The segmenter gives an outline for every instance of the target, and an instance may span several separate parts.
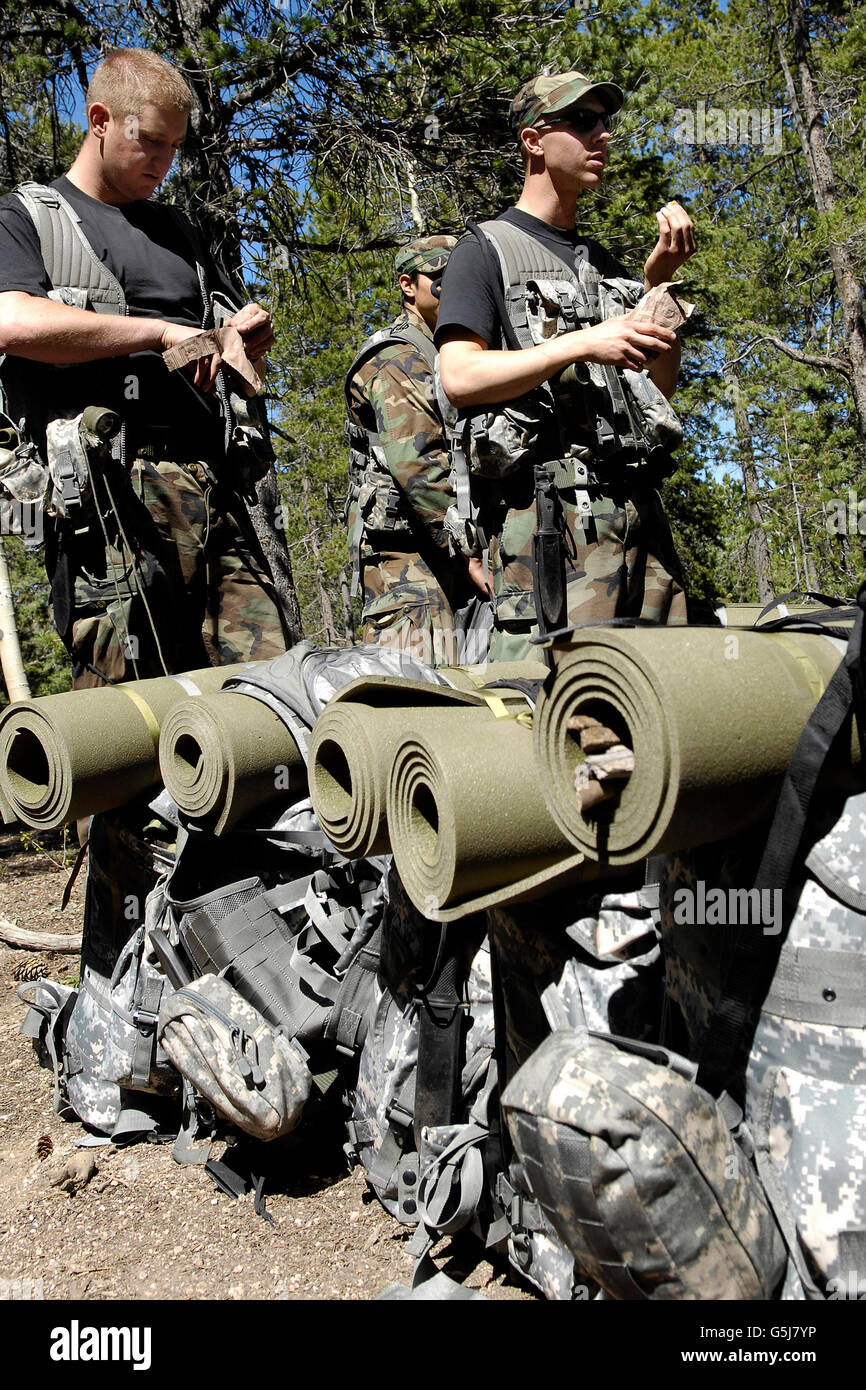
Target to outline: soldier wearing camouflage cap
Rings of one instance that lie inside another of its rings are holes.
[[[431,664],[452,664],[456,658],[456,611],[472,606],[474,593],[486,595],[475,565],[451,553],[444,519],[453,498],[443,420],[435,398],[433,378],[436,352],[433,342],[442,276],[457,239],[440,235],[410,241],[395,256],[395,269],[402,296],[402,312],[389,326],[373,334],[358,352],[346,376],[346,392],[350,454],[347,514],[354,589],[363,584],[363,641],[399,646]]]
[[[663,418],[670,438],[681,427],[666,402],[674,390],[680,350],[673,330],[627,317],[644,291],[668,281],[695,249],[693,223],[676,202],[657,212],[658,240],[637,282],[601,245],[574,230],[578,197],[601,187],[611,139],[611,118],[625,99],[618,84],[573,71],[535,78],[519,89],[509,114],[524,160],[524,188],[516,205],[461,240],[452,258],[437,327],[442,386],[461,416],[451,448],[455,458],[466,457],[466,486],[457,487],[463,549],[488,556],[496,598],[491,657],[508,659],[529,654],[529,638],[537,629],[627,615],[668,623],[687,620],[677,560],[656,487],[673,463],[655,442]],[[541,515],[547,541],[558,536],[559,560],[543,575],[539,555],[556,553],[538,544]],[[641,373],[636,392],[630,376]]]

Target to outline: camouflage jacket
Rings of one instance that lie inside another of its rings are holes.
[[[351,536],[361,509],[364,532],[364,549],[369,547],[368,533],[379,531],[407,533],[420,527],[436,546],[447,549],[448,539],[443,526],[445,514],[454,498],[450,482],[450,465],[442,420],[436,402],[430,368],[420,352],[408,343],[391,343],[363,363],[346,384],[350,423],[379,435],[379,448],[372,451],[362,478],[351,476],[347,517]],[[432,341],[432,333],[422,319],[401,314],[390,326],[395,332],[409,324]]]

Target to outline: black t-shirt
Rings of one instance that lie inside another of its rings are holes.
[[[438,348],[448,335],[447,330],[458,326],[481,337],[491,348],[499,348],[501,341],[501,323],[493,281],[496,254],[492,246],[487,250],[474,234],[463,237],[451,254],[443,278],[435,341]],[[516,208],[510,208],[496,220],[510,223],[533,236],[570,268],[574,268],[576,247],[585,247],[588,258],[603,276],[632,278],[619,262],[596,241],[581,236],[575,231],[558,228]]]
[[[175,448],[189,448],[195,456],[207,458],[221,449],[224,432],[216,396],[202,394],[187,371],[169,372],[157,350],[58,368],[10,356],[3,367],[3,379],[13,413],[39,414],[49,404],[52,414],[93,404],[108,406],[122,414],[132,435],[157,440],[164,434]],[[79,214],[82,229],[95,253],[122,285],[130,315],[157,318],[200,328],[203,308],[193,244],[179,224],[175,211],[143,199],[121,207],[102,204],[61,176],[53,185]],[[42,258],[38,234],[28,211],[13,193],[0,199],[0,292],[19,291],[46,298],[52,287]],[[205,260],[209,287],[237,296],[237,290],[213,261]]]

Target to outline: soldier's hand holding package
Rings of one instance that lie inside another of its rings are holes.
[[[242,339],[244,352],[250,363],[259,360],[273,343],[274,335],[270,314],[257,303],[251,303],[246,305],[223,324],[224,328],[233,327]],[[217,375],[224,362],[219,353],[213,353],[188,364],[187,370],[193,373],[196,386],[206,393],[214,389]],[[191,338],[199,336],[201,330],[169,323],[165,327],[162,337],[162,346],[164,351],[177,347]]]

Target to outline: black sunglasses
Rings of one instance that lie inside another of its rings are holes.
[[[572,126],[578,133],[585,134],[593,132],[600,123],[604,131],[610,131],[615,123],[612,113],[600,112],[587,108],[575,108],[562,117],[553,117],[545,120],[545,127],[562,124]]]

